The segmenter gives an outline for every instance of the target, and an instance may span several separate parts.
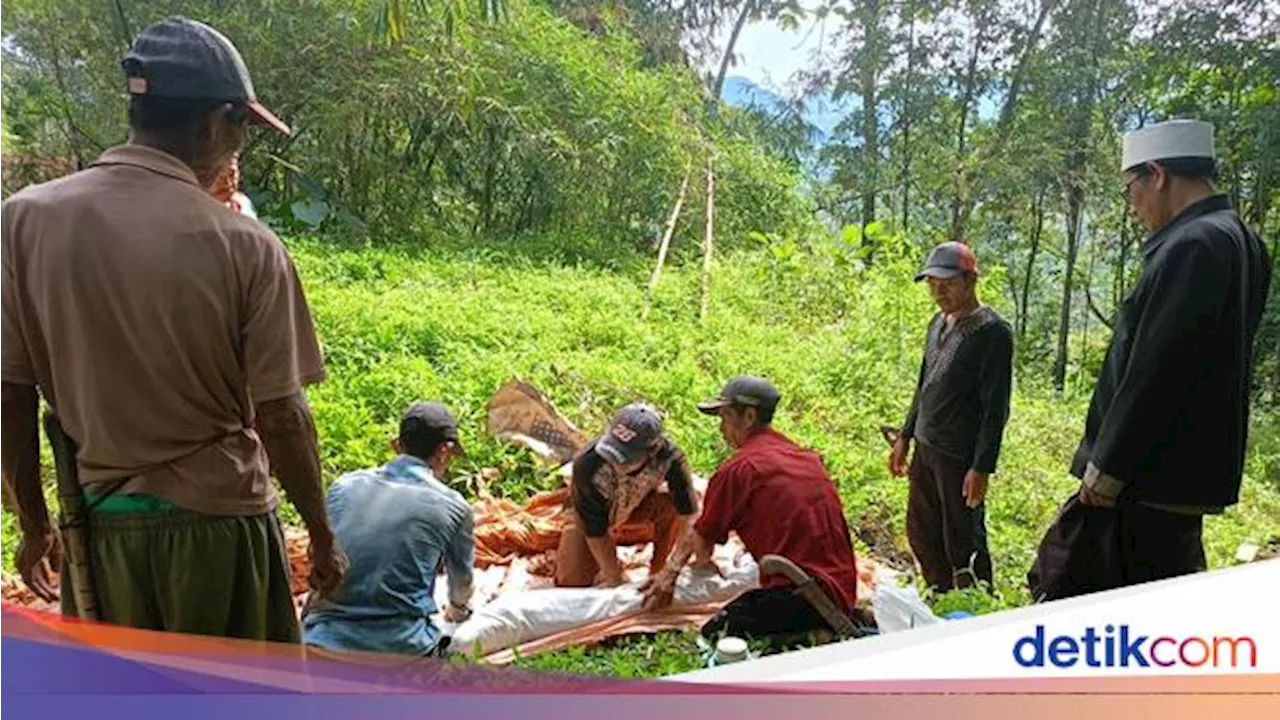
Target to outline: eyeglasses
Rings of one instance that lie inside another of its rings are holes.
[[[1150,164],[1137,167],[1133,170],[1134,176],[1124,184],[1122,195],[1127,204],[1131,199],[1132,191],[1132,186],[1139,181],[1151,176]]]
[[[1143,176],[1137,175],[1123,185],[1122,196],[1126,203],[1131,202],[1131,190],[1133,185],[1140,180],[1143,179]]]

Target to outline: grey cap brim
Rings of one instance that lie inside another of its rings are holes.
[[[719,415],[719,410],[732,404],[732,400],[721,398],[700,402],[697,406],[700,412],[707,415]]]
[[[938,279],[950,279],[963,274],[963,270],[956,268],[934,267],[927,267],[915,276],[915,281],[918,282],[928,277],[932,277]]]
[[[626,464],[632,461],[639,453],[628,456],[626,449],[617,445],[611,441],[611,437],[606,435],[598,440],[595,447],[597,452],[612,462],[620,464]]]

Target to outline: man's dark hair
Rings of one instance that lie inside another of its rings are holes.
[[[128,120],[131,130],[165,134],[178,132],[192,128],[202,122],[208,115],[226,102],[219,100],[180,98],[146,95],[131,95],[128,106]]]
[[[425,461],[431,457],[439,447],[449,441],[438,433],[429,435],[400,436],[401,449],[404,453]]]
[[[1215,159],[1204,157],[1177,157],[1151,161],[1160,164],[1169,175],[1189,180],[1198,180],[1215,181],[1218,177],[1218,169]],[[1150,174],[1147,164],[1143,164],[1131,169],[1139,177],[1144,177]]]
[[[775,414],[776,406],[757,406],[735,403],[732,406],[740,416],[748,409],[755,409],[757,412],[756,426],[761,427],[770,425]]]

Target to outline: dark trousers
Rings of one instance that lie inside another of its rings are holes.
[[[1085,506],[1073,495],[1063,506],[1042,540],[1028,578],[1029,587],[1035,602],[1050,601],[1204,571],[1206,563],[1202,542],[1202,516],[1174,513],[1125,501],[1113,508]]]
[[[1164,579],[1204,571],[1207,566],[1202,540],[1202,516],[1175,513],[1136,504],[1125,504],[1116,510],[1118,523],[1118,544],[1117,551],[1123,586]]]
[[[993,576],[991,557],[988,550],[985,523],[985,504],[973,509],[967,507],[963,493],[963,480],[970,467],[967,462],[944,454],[922,443],[918,443],[908,471],[909,491],[907,518],[907,532],[910,545],[928,584],[940,591],[971,586],[978,580],[991,584]]]
[[[758,588],[744,593],[728,604],[702,626],[701,633],[705,638],[714,639],[721,635],[762,639],[778,636],[793,635],[830,628],[809,602],[790,588]]]

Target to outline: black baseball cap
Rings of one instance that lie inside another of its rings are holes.
[[[442,441],[451,441],[455,443],[459,451],[463,451],[459,438],[457,420],[444,405],[433,402],[417,402],[410,406],[403,414],[400,422],[399,437],[402,443],[411,448],[424,448]]]
[[[965,244],[953,241],[944,243],[934,248],[926,260],[925,267],[914,277],[917,282],[927,277],[933,277],[939,279],[950,279],[967,272],[978,273],[976,257],[970,248]]]
[[[655,409],[643,403],[633,403],[621,409],[614,417],[608,430],[596,443],[596,451],[607,459],[619,464],[628,464],[659,443],[663,429],[663,422]]]
[[[718,415],[721,408],[733,405],[739,405],[764,409],[775,409],[780,399],[780,395],[776,388],[765,378],[750,376],[739,376],[733,378],[726,383],[718,397],[698,404],[698,409],[705,414]]]
[[[132,95],[152,95],[161,97],[225,101],[239,105],[246,109],[255,121],[268,125],[285,135],[292,134],[289,126],[258,102],[247,68],[239,52],[229,39],[209,25],[175,15],[147,27],[137,38],[127,52],[121,63],[127,78],[128,90]]]

